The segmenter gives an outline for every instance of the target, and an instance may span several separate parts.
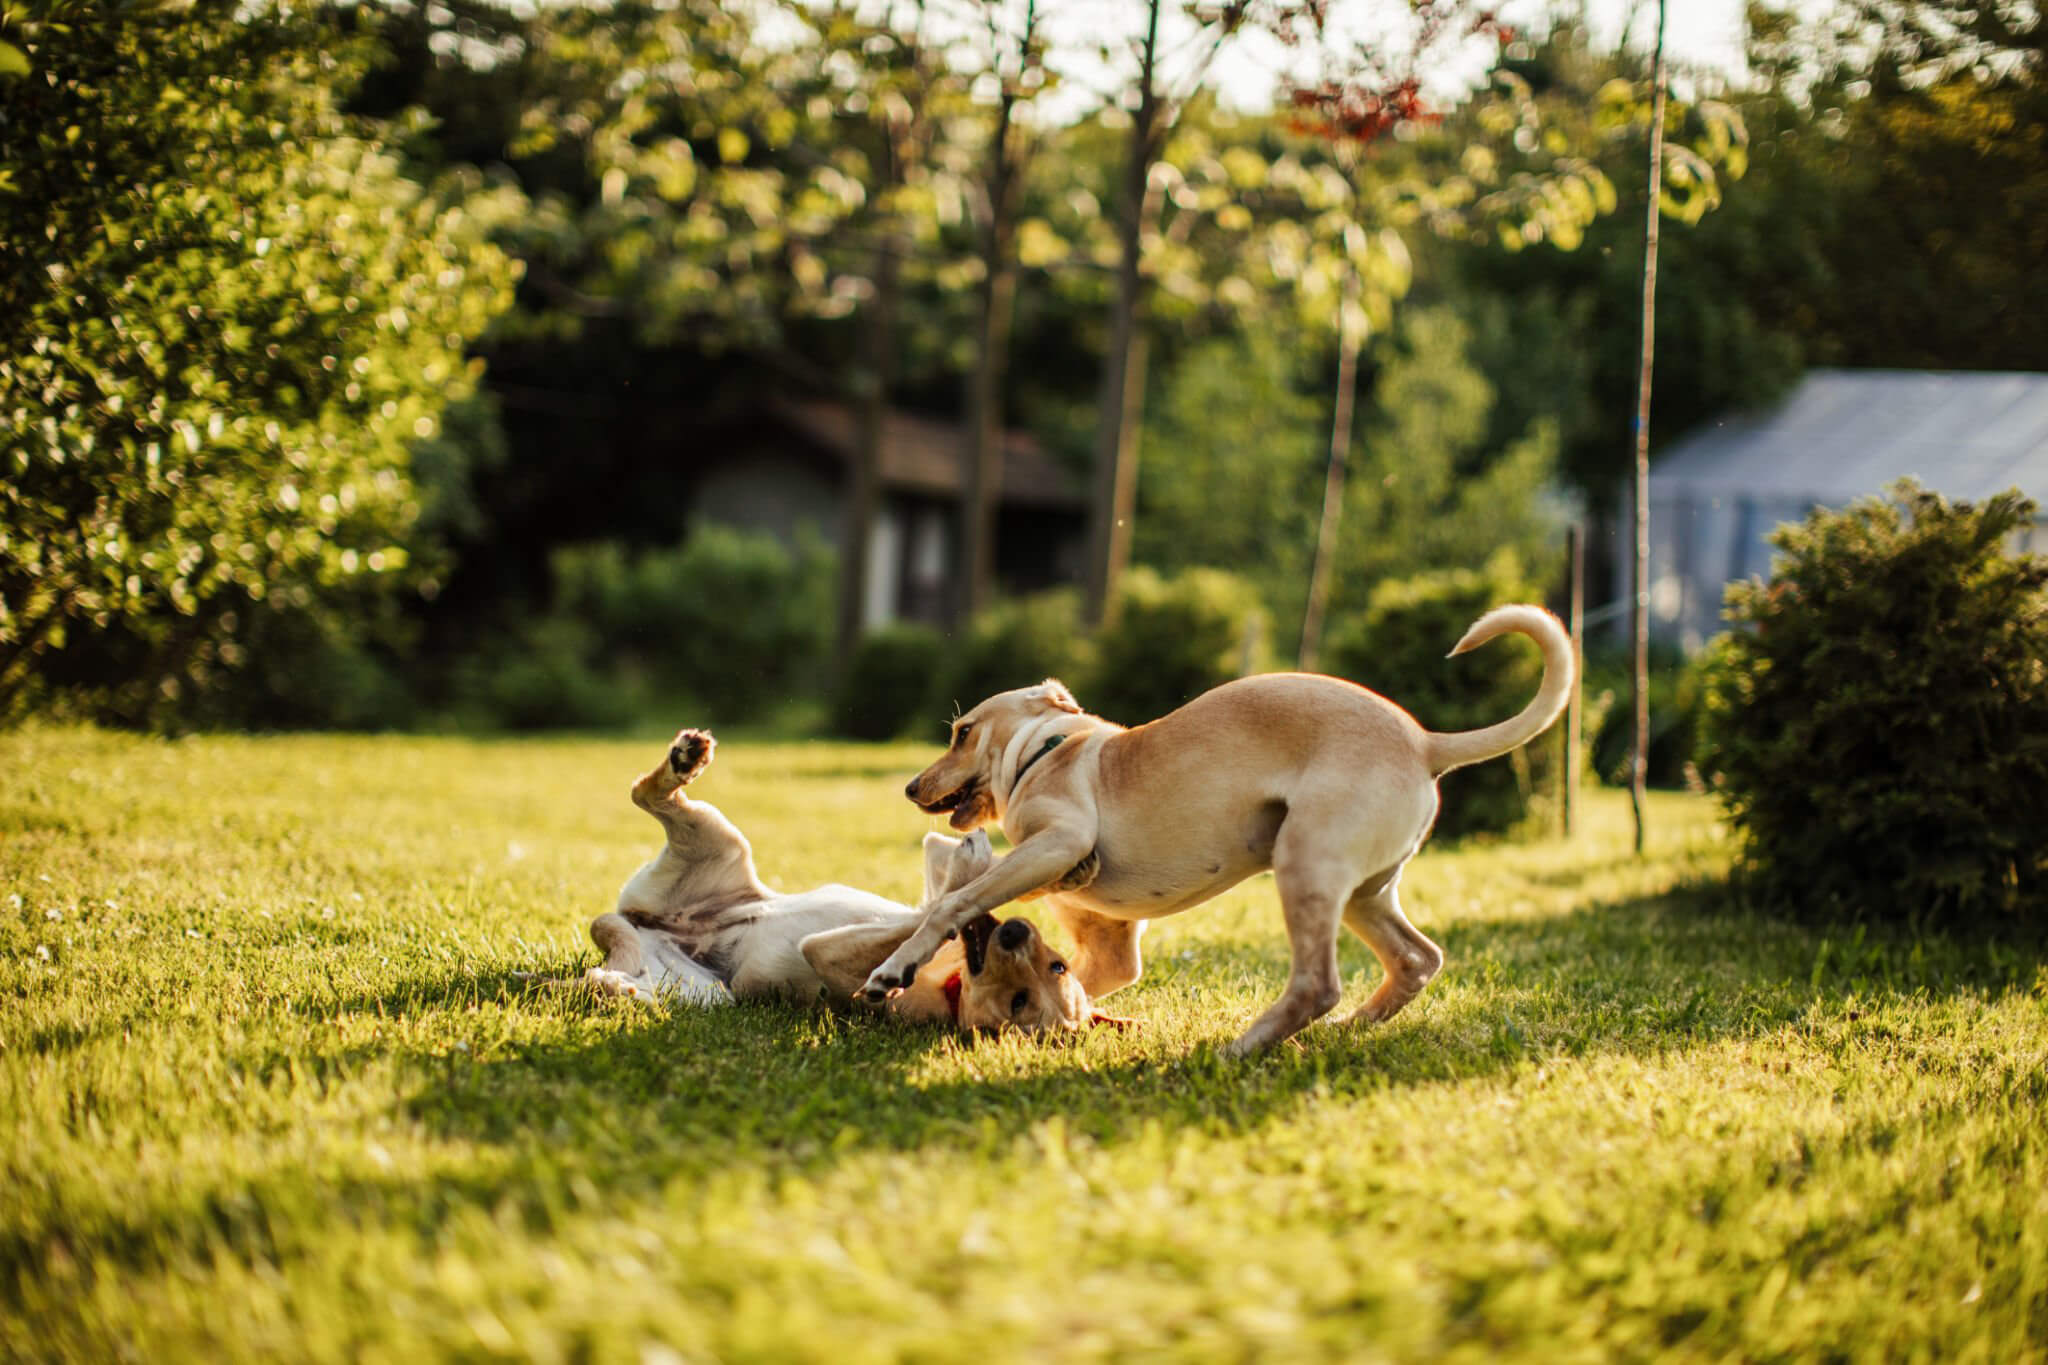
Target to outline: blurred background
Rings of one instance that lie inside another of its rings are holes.
[[[1620,635],[1637,372],[1655,6],[999,0],[880,3],[404,3],[277,7],[212,0],[19,0],[0,12],[0,712],[154,729],[628,729],[707,721],[785,735],[934,736],[955,705],[1056,672],[1102,715],[1138,723],[1239,672],[1305,664],[1359,678],[1442,729],[1494,719],[1534,686],[1520,665],[1441,660],[1468,620],[1502,599],[1563,600],[1568,528],[1584,529],[1592,773],[1611,776],[1626,756]],[[1859,0],[1827,6],[1673,6],[1653,418],[1653,781],[1683,781],[1696,688],[1688,661],[1717,629],[1724,584],[1769,570],[1772,527],[1914,476],[1942,494],[2048,493],[2048,113],[2037,5]],[[1524,817],[1541,754],[1460,805],[1480,827]]]

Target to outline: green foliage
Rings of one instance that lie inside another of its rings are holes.
[[[608,671],[597,662],[602,654],[600,635],[586,622],[565,614],[538,618],[465,657],[454,669],[455,713],[468,727],[516,731],[603,730],[620,728],[631,721],[645,699],[637,678],[615,668]]]
[[[1086,677],[1092,647],[1081,623],[1079,595],[1071,590],[1055,590],[1026,597],[998,601],[976,615],[948,648],[952,668],[946,680],[952,704],[963,710],[996,693],[1030,685],[1050,676],[1065,679]]]
[[[2040,226],[2048,217],[2048,100],[2038,8],[1860,1],[1777,13],[1752,5],[1750,67],[1768,82],[1732,101],[1748,136],[1726,142],[1746,163],[1739,185],[1693,227],[1667,220],[1660,244],[1655,408],[1650,437],[1659,444],[1735,408],[1767,403],[1790,388],[1806,366],[2048,370],[2048,330],[2034,324],[2048,307]],[[1498,427],[1517,432],[1538,415],[1557,421],[1563,473],[1593,502],[1608,505],[1627,478],[1640,351],[1640,211],[1620,213],[1591,225],[1582,248],[1568,253],[1478,240],[1445,250],[1438,281],[1477,331],[1475,358],[1501,388]],[[1639,59],[1592,48],[1583,30],[1563,25],[1512,64],[1559,120],[1596,106],[1607,84],[1639,78]],[[1598,156],[1625,203],[1640,203],[1645,190],[1641,133],[1631,117]],[[1698,155],[1717,156],[1714,127],[1688,113],[1674,128]],[[2009,51],[1986,53],[2006,23]]]
[[[1373,589],[1363,614],[1335,624],[1322,661],[1327,670],[1377,691],[1413,714],[1426,728],[1440,732],[1472,729],[1499,722],[1524,707],[1540,686],[1541,660],[1526,643],[1500,642],[1455,659],[1444,657],[1472,623],[1493,606],[1541,599],[1512,552],[1500,552],[1482,568],[1439,571],[1383,581]],[[1532,793],[1556,761],[1556,739],[1547,736],[1501,760],[1454,771],[1441,779],[1442,808],[1435,828],[1439,837],[1510,832],[1532,815]]]
[[[1187,350],[1156,385],[1142,435],[1137,514],[1133,535],[1133,560],[1168,576],[1202,566],[1228,566],[1256,588],[1279,628],[1282,646],[1291,646],[1302,614],[1319,515],[1328,444],[1328,402],[1305,391],[1298,359],[1302,338],[1299,329],[1277,325],[1206,341]]]
[[[601,674],[641,673],[656,696],[686,698],[703,706],[710,721],[751,720],[816,690],[829,642],[833,575],[831,551],[811,540],[792,552],[772,536],[708,523],[697,527],[677,550],[632,552],[614,543],[562,548],[553,558],[556,617],[587,624],[594,632],[589,659]]]
[[[1496,387],[1471,359],[1469,328],[1444,307],[1421,307],[1403,314],[1398,328],[1369,353],[1375,366],[1361,384],[1357,439],[1352,448],[1335,563],[1333,617],[1358,610],[1374,584],[1434,568],[1481,568],[1498,550],[1511,549],[1527,566],[1551,563],[1565,509],[1551,492],[1555,471],[1554,426],[1540,420],[1516,432],[1495,430]],[[1326,474],[1329,438],[1327,405],[1303,393],[1289,359],[1297,331],[1278,327],[1203,343],[1188,352],[1159,392],[1146,426],[1134,558],[1166,574],[1206,565],[1228,565],[1255,587],[1276,625],[1275,647],[1290,656],[1298,641]]]
[[[1140,567],[1123,575],[1112,626],[1101,632],[1095,643],[1095,666],[1078,698],[1090,712],[1132,726],[1156,719],[1210,688],[1260,668],[1266,616],[1254,590],[1242,579],[1215,569],[1192,569],[1170,579]]]
[[[2032,520],[2036,506],[2014,490],[1977,505],[1948,502],[1909,481],[1843,512],[1819,511],[1775,538],[1782,553],[1772,580],[1730,587],[1728,616],[1737,627],[1716,652],[1708,681],[1705,764],[1742,847],[1741,868],[1758,898],[1786,910],[1923,923],[1946,916],[2005,913],[2040,921],[2048,900],[2048,627],[2048,558],[2008,555],[2001,543]]]
[[[0,713],[16,707],[32,674],[60,680],[110,721],[161,724],[250,659],[250,634],[268,614],[326,613],[411,583],[432,551],[412,535],[422,507],[409,465],[410,443],[436,435],[444,406],[470,392],[478,370],[464,349],[508,299],[516,271],[483,237],[514,201],[459,177],[428,190],[409,180],[377,137],[337,114],[334,97],[357,73],[357,54],[322,21],[206,0],[184,7],[77,4],[23,32],[32,74],[0,84],[10,190],[0,194],[0,423],[9,433],[0,468]]]
[[[1540,418],[1495,446],[1488,435],[1497,390],[1469,355],[1470,329],[1446,308],[1411,311],[1399,333],[1383,348],[1347,490],[1334,600],[1338,609],[1384,579],[1440,568],[1482,568],[1502,549],[1513,551],[1527,571],[1554,562],[1566,509],[1552,494],[1556,452],[1555,427]]]
[[[945,661],[945,639],[935,628],[905,621],[871,631],[861,639],[835,688],[832,725],[834,733],[852,739],[883,740],[899,737],[920,724],[935,728],[944,718],[937,713],[934,700]]]

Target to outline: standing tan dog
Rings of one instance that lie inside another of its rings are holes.
[[[661,762],[632,785],[632,800],[662,824],[666,846],[625,884],[615,910],[592,921],[589,934],[607,958],[580,981],[602,992],[651,999],[668,994],[702,1003],[772,995],[850,1000],[877,963],[912,934],[923,918],[919,911],[858,889],[833,884],[786,896],[761,884],[747,839],[715,806],[688,798],[683,789],[710,764],[716,741],[706,730],[679,731]],[[1097,1022],[1128,1023],[1096,1011],[1066,963],[1027,920],[980,916],[965,925],[958,940],[944,945],[925,980],[887,1001],[891,1014],[954,1025],[964,1030],[1014,1028],[1029,1031],[1073,1031]],[[984,875],[994,860],[986,834],[956,840],[934,832],[924,842],[927,903]]]
[[[1384,968],[1385,980],[1354,1017],[1384,1021],[1411,1000],[1440,969],[1442,951],[1404,917],[1395,892],[1402,869],[1423,843],[1437,813],[1439,775],[1508,752],[1546,730],[1565,705],[1575,677],[1574,650],[1557,618],[1538,607],[1517,605],[1485,613],[1450,653],[1459,655],[1509,631],[1533,637],[1545,662],[1537,697],[1504,723],[1463,733],[1430,733],[1397,704],[1347,681],[1302,673],[1258,676],[1220,686],[1156,721],[1130,730],[1085,713],[1058,681],[998,694],[956,720],[948,752],[907,785],[909,799],[966,831],[996,820],[1016,847],[981,876],[932,902],[919,929],[867,978],[865,995],[877,1000],[913,984],[919,966],[961,925],[1014,899],[1043,891],[1079,946],[1074,972],[1093,998],[1136,980],[1143,923],[1205,902],[1259,870],[1274,870],[1291,945],[1291,973],[1285,992],[1231,1047],[1242,1055],[1286,1038],[1333,1009],[1342,995],[1335,942],[1340,922],[1367,943]]]

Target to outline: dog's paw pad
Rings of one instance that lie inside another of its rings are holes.
[[[686,729],[677,734],[669,751],[668,760],[671,770],[685,782],[691,780],[707,766],[715,749],[715,739],[707,730]]]

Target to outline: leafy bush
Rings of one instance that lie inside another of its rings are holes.
[[[1156,719],[1204,691],[1258,668],[1265,615],[1254,590],[1240,578],[1214,569],[1192,569],[1168,580],[1143,567],[1124,574],[1118,596],[1117,624],[1097,637],[1095,665],[1080,699],[1089,710],[1121,723],[1136,724]]]
[[[833,582],[832,555],[820,544],[808,541],[792,551],[770,535],[704,523],[679,549],[633,553],[614,543],[565,548],[553,556],[557,614],[592,625],[596,632],[593,657],[600,671],[641,670],[658,693],[677,694],[705,707],[711,720],[729,722],[756,718],[788,700],[816,691],[830,642]]]
[[[868,633],[857,647],[835,692],[832,723],[835,733],[854,739],[883,740],[898,737],[918,722],[928,720],[935,726],[946,718],[939,712],[938,681],[944,667],[945,641],[937,629],[903,621]]]
[[[629,678],[596,669],[591,661],[598,651],[598,634],[586,623],[560,615],[540,618],[463,661],[457,669],[458,717],[469,727],[517,730],[616,729],[633,720],[642,695]]]
[[[1036,683],[1049,676],[1079,681],[1085,674],[1090,642],[1081,623],[1078,595],[1065,589],[995,603],[972,618],[953,647],[954,657],[947,685],[948,699],[963,710],[996,693]]]
[[[1740,629],[1719,642],[1708,670],[1705,760],[1712,784],[1741,840],[1740,866],[1747,886],[1764,902],[1789,910],[1919,922],[1934,915],[2010,912],[2038,917],[2048,896],[2048,585],[2048,558],[2007,555],[2001,542],[2033,519],[2035,505],[2014,490],[1977,505],[1947,501],[1909,481],[1843,512],[1820,511],[1774,538],[1782,554],[1771,580],[1730,587],[1727,615]]]
[[[138,726],[177,722],[256,654],[249,641],[270,615],[327,615],[329,627],[365,593],[398,592],[421,572],[420,498],[408,463],[410,443],[436,433],[443,409],[472,392],[480,368],[465,348],[510,301],[518,270],[488,239],[494,221],[514,214],[520,196],[450,179],[427,189],[404,176],[397,155],[339,107],[369,54],[321,15],[203,0],[182,6],[83,1],[9,16],[31,74],[0,76],[7,134],[0,202],[0,537],[0,716],[17,710],[31,682],[57,679],[101,719]]]
[[[1325,667],[1394,700],[1432,731],[1456,731],[1481,727],[1503,720],[1527,704],[1541,683],[1542,659],[1526,642],[1499,641],[1471,654],[1446,659],[1446,654],[1477,618],[1496,605],[1540,599],[1514,554],[1501,551],[1481,569],[1432,572],[1376,584],[1362,617],[1335,625],[1324,651]],[[1457,770],[1441,779],[1442,807],[1436,830],[1446,836],[1509,831],[1530,818],[1533,792],[1552,774],[1558,742],[1549,735],[1501,760]]]
[[[239,635],[248,657],[212,687],[193,696],[177,718],[198,727],[249,730],[320,730],[379,731],[410,728],[417,718],[419,700],[409,680],[410,629],[391,598],[366,594],[355,612],[262,613]]]

